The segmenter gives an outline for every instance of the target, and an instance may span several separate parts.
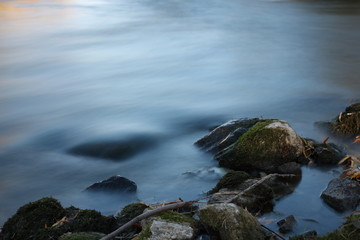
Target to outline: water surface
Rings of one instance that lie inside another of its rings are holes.
[[[212,158],[194,147],[193,142],[206,133],[208,128],[230,119],[242,117],[265,117],[278,118],[288,121],[300,135],[321,140],[327,137],[312,126],[315,121],[330,119],[341,111],[354,99],[358,99],[360,68],[360,7],[358,1],[331,1],[169,0],[162,1],[146,0],[0,0],[0,224],[15,212],[18,207],[27,202],[45,196],[57,197],[65,207],[71,205],[98,209],[106,214],[113,214],[129,201],[127,197],[116,199],[112,196],[87,196],[81,191],[93,183],[115,175],[122,175],[136,182],[138,186],[138,199],[148,202],[160,202],[182,198],[186,200],[194,199],[214,186],[218,178],[224,173]],[[155,144],[150,148],[119,162],[71,155],[66,151],[79,144],[102,140],[124,140],[143,136],[151,136]],[[323,206],[320,200],[316,204],[321,207],[319,222],[326,218],[331,210]],[[322,233],[331,230],[341,220],[338,214],[333,214],[337,222],[318,229]],[[320,188],[325,188],[329,178],[328,174],[321,183]],[[301,183],[306,189],[309,183],[305,180]],[[187,172],[199,172],[196,176]],[[285,208],[291,208],[284,200]],[[312,211],[302,210],[308,215]]]

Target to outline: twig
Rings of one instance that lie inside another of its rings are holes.
[[[272,233],[276,235],[276,237],[277,237],[283,240],[287,240],[286,239],[274,231],[262,224],[261,223],[261,227],[265,228],[266,230],[271,232]]]
[[[225,201],[224,203],[230,203],[240,196],[251,190],[264,182],[269,179],[273,177],[293,177],[297,175],[291,174],[280,174],[274,173],[276,174],[270,174],[262,178],[258,181],[250,186],[244,190],[240,192],[235,196]]]
[[[156,214],[163,211],[172,210],[188,206],[192,206],[193,204],[205,199],[206,199],[212,196],[213,195],[210,195],[196,200],[190,201],[177,202],[172,204],[162,206],[152,210],[146,212],[139,215],[109,234],[100,239],[101,240],[109,240],[113,238],[132,226],[136,223],[140,221]],[[242,191],[237,193],[237,195],[233,197],[226,201],[225,202],[225,203],[229,203],[238,197],[244,194],[262,183],[267,180],[273,177],[291,177],[296,176],[293,174],[271,174],[262,178],[258,181]]]
[[[156,214],[163,211],[172,210],[191,205],[195,202],[193,201],[188,201],[184,202],[181,202],[168,205],[151,210],[139,215],[120,227],[111,233],[107,235],[100,239],[101,240],[109,240],[113,238],[122,232],[129,228],[136,223],[140,221]]]

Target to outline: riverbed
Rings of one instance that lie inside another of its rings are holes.
[[[60,200],[63,205],[97,209],[105,214],[113,214],[133,199],[110,196],[90,196],[81,192],[90,185],[114,175],[121,175],[134,181],[138,186],[137,198],[143,202],[156,203],[179,199],[189,200],[197,198],[213,187],[225,171],[218,168],[212,157],[196,148],[193,143],[212,127],[231,119],[246,117],[278,118],[288,121],[300,135],[322,141],[328,136],[314,127],[314,122],[333,118],[347,106],[359,99],[360,83],[360,4],[356,1],[346,1],[182,0],[0,0],[0,225],[23,204],[48,195]],[[336,173],[332,170],[316,170],[305,167],[303,171],[304,176],[295,193],[279,202],[275,211],[298,215],[302,218],[315,218],[320,223],[332,219],[327,224],[310,225],[321,233],[333,230],[342,220],[340,215],[323,204],[318,195]],[[138,139],[140,144],[142,138],[152,139],[152,147],[120,161],[70,155],[67,151],[76,145],[95,141]],[[317,216],[308,216],[315,212],[308,204],[294,204],[306,200],[310,193],[317,210]],[[306,228],[300,225],[299,233]]]

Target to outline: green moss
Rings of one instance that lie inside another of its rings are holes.
[[[116,227],[116,221],[114,217],[110,217],[102,216],[98,211],[92,210],[80,210],[76,218],[72,221],[71,226],[72,230],[78,232],[86,232],[90,231],[94,232],[109,233],[113,231]]]
[[[150,238],[152,234],[150,230],[150,224],[147,224],[140,233],[137,237],[136,239],[139,240],[144,240],[149,238],[149,236]]]
[[[80,232],[78,233],[66,234],[60,237],[59,240],[97,240],[105,236],[106,235],[102,233],[92,232]]]
[[[209,192],[210,194],[218,192],[220,189],[225,188],[232,189],[236,188],[247,179],[251,178],[251,176],[245,172],[241,171],[233,171],[226,173],[219,181],[215,187]]]
[[[140,203],[134,203],[126,205],[117,216],[118,220],[118,222],[120,225],[124,224],[129,221],[141,214],[142,214],[147,207],[149,206],[143,203],[139,202]]]
[[[237,206],[233,204],[215,204],[213,205],[209,205],[205,207],[200,210],[200,218],[203,223],[210,229],[214,232],[218,232],[222,239],[232,240],[243,239],[264,239],[264,234],[262,233],[260,225],[254,217],[248,212],[244,209]]]
[[[289,135],[287,132],[278,128],[264,128],[268,125],[279,120],[275,120],[271,119],[258,123],[239,138],[234,146],[234,157],[230,163],[232,169],[238,170],[241,169],[249,169],[256,168],[264,170],[268,170],[269,167],[275,167],[292,160],[292,162],[296,160],[294,156],[297,149],[282,140]]]
[[[31,202],[19,208],[15,215],[13,216],[4,224],[2,232],[5,238],[6,239],[23,240],[31,237],[35,239],[48,239],[49,236],[58,237],[58,234],[62,234],[58,230],[50,229],[46,229],[46,226],[50,227],[56,222],[66,215],[66,213],[64,209],[58,201],[54,198],[46,197],[34,202]]]
[[[171,222],[178,223],[188,223],[193,227],[195,228],[197,224],[197,222],[192,218],[184,214],[173,211],[166,211],[156,214],[155,216],[159,217],[164,220]]]

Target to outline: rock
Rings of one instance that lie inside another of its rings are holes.
[[[286,163],[279,166],[278,167],[276,172],[282,174],[290,174],[301,175],[301,168],[300,164],[299,164],[295,162],[288,162],[290,163]]]
[[[100,212],[93,210],[81,210],[79,211],[78,211],[76,216],[72,219],[70,219],[70,222],[64,225],[62,228],[74,232],[90,232],[88,231],[94,232],[107,233],[105,234],[112,232],[117,227],[116,220],[113,216],[103,216]]]
[[[278,227],[279,225],[279,229],[280,233],[285,233],[292,232],[295,225],[296,225],[297,221],[296,221],[294,216],[292,215],[289,216],[283,219],[278,222],[277,223]]]
[[[302,140],[290,126],[288,123],[278,120],[266,120],[258,123],[251,128],[237,140],[233,146],[216,156],[216,158],[219,162],[220,166],[236,170],[252,170],[254,169],[266,171],[275,171],[277,167],[285,163],[297,161],[299,157],[303,154],[304,146]]]
[[[112,231],[116,228],[115,218],[102,216],[100,213],[94,210],[82,210],[72,207],[64,209],[56,199],[52,198],[43,198],[37,201],[29,203],[19,208],[15,215],[10,218],[4,225],[2,233],[4,239],[22,240],[27,239],[45,240],[52,239],[57,239],[66,232],[95,232],[108,233]]]
[[[197,232],[197,222],[192,218],[183,214],[171,211],[164,211],[166,212],[161,212],[154,216],[147,219],[141,221],[141,225],[143,226],[143,229],[139,235],[138,234],[137,240],[173,240],[189,240],[194,239]]]
[[[216,186],[210,193],[216,193],[211,196],[208,203],[221,203],[225,202],[231,198],[235,197],[238,193],[244,190],[255,183],[259,180],[251,177],[247,173],[239,171],[228,172],[223,178],[222,177]],[[273,205],[272,200],[274,196],[272,189],[265,183],[262,183],[251,190],[245,194],[236,198],[233,203],[244,208],[253,213],[262,212],[267,212],[272,210]],[[229,191],[233,191],[235,194],[229,194]]]
[[[360,135],[360,103],[356,103],[346,108],[345,110],[346,111],[339,114],[334,121],[330,122],[319,122],[315,124],[320,127],[329,131],[335,135],[342,137],[350,137],[352,138],[358,135]]]
[[[190,240],[194,238],[194,231],[192,227],[187,225],[159,220],[154,220],[150,226],[149,229],[150,233],[151,231],[151,236],[148,237],[147,240],[165,240],[169,239],[182,240]]]
[[[257,118],[250,119],[242,119],[232,120],[225,123],[217,127],[204,137],[198,140],[195,144],[201,148],[209,152],[216,153],[228,147],[237,141],[237,139],[253,126],[257,123],[264,120]]]
[[[307,143],[307,153],[309,158],[313,160],[316,164],[321,165],[331,165],[337,164],[340,160],[346,156],[346,154],[341,148],[336,145],[332,143],[318,143],[312,140],[305,140]]]
[[[45,225],[50,226],[60,219],[66,215],[66,211],[56,199],[47,197],[41,199],[37,201],[26,204],[18,209],[15,215],[14,215],[6,221],[3,227],[2,232],[4,239],[22,240],[30,238],[32,236],[37,239],[43,239],[47,236],[52,236],[58,238],[62,233],[54,229],[54,231],[46,233],[45,234],[43,230]]]
[[[209,192],[211,194],[217,192],[221,189],[225,188],[231,190],[238,189],[241,184],[246,180],[252,178],[249,174],[243,171],[231,171],[227,173],[218,181],[218,182],[216,186]]]
[[[67,233],[63,235],[58,239],[61,240],[98,240],[106,235],[102,233],[92,232],[79,232],[77,233]]]
[[[118,226],[121,226],[125,224],[134,218],[138,216],[144,212],[144,210],[148,208],[149,206],[143,203],[139,202],[138,203],[134,203],[126,205],[121,211],[121,212],[117,214],[117,218],[116,216]],[[125,232],[121,233],[119,237],[130,238],[134,237],[137,233],[138,234],[141,230],[142,229],[135,225],[127,230]]]
[[[72,148],[68,150],[69,153],[74,155],[91,157],[96,158],[100,158],[114,160],[120,160],[127,159],[153,147],[157,144],[158,140],[153,137],[149,136],[136,136],[129,139],[121,140],[111,140],[97,141],[81,144]]]
[[[206,227],[214,236],[219,235],[221,240],[237,240],[241,239],[252,240],[261,240],[266,237],[262,231],[261,227],[256,218],[251,215],[248,211],[233,204],[229,203],[223,203],[221,204],[212,204],[201,208],[199,214],[200,218],[202,222]]]
[[[321,194],[321,198],[330,206],[336,210],[341,211],[351,210],[356,208],[359,203],[360,199],[360,184],[358,181],[346,178],[336,178],[331,180],[324,192]]]
[[[119,176],[113,176],[107,179],[100,182],[94,184],[85,189],[85,191],[100,191],[105,192],[124,193],[132,193],[136,192],[137,188],[137,185],[132,181],[124,177],[122,177],[118,175]]]

